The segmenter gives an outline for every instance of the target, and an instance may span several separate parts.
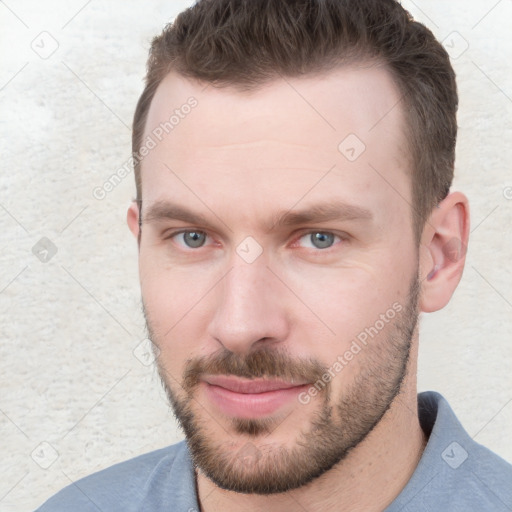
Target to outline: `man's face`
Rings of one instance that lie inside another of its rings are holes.
[[[278,80],[250,94],[204,86],[170,73],[158,89],[150,109],[145,136],[151,136],[193,95],[198,104],[163,137],[142,163],[142,234],[140,242],[140,271],[143,300],[150,337],[160,351],[159,371],[198,467],[219,486],[241,492],[282,492],[305,484],[335,465],[377,425],[401,388],[417,318],[418,260],[411,219],[411,186],[400,97],[387,71],[381,67],[343,68],[324,77]]]

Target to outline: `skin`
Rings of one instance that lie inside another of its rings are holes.
[[[274,81],[250,93],[196,83],[171,72],[161,84],[151,105],[146,128],[146,136],[192,95],[199,103],[142,161],[142,232],[139,243],[139,263],[142,294],[150,334],[160,351],[158,365],[166,384],[181,401],[189,403],[209,438],[231,456],[250,444],[263,457],[281,448],[292,449],[325,403],[325,393],[319,393],[306,405],[292,399],[268,418],[272,428],[258,435],[237,432],[233,420],[213,405],[202,384],[188,397],[183,388],[183,373],[189,359],[212,358],[222,350],[243,358],[261,349],[285,354],[291,362],[313,360],[329,368],[363,330],[372,325],[395,303],[407,306],[411,282],[418,278],[421,288],[417,311],[434,312],[447,304],[463,273],[464,252],[454,253],[454,239],[467,245],[469,221],[467,198],[455,191],[433,210],[417,247],[411,221],[411,164],[405,149],[405,126],[399,94],[388,72],[379,65],[340,68],[326,75]],[[278,494],[238,493],[220,488],[200,470],[196,473],[200,508],[205,511],[297,510],[299,503],[305,510],[381,511],[399,494],[413,473],[427,441],[418,422],[416,396],[416,367],[418,336],[416,328],[411,338],[410,358],[400,391],[374,429],[337,464],[306,485]],[[361,351],[330,381],[328,403],[337,404],[362,374],[371,357],[387,347],[397,322],[391,321],[381,329],[369,348]],[[280,214],[335,202],[356,206],[370,215],[327,220],[303,221],[293,225],[275,224]],[[201,222],[150,218],[150,210],[159,201],[167,201],[205,217]],[[341,141],[352,132],[366,145],[365,151],[352,163],[337,149]],[[194,249],[186,246],[182,235],[169,236],[182,230],[204,231],[208,236],[205,246]],[[264,251],[248,264],[236,250],[250,235]],[[328,232],[336,235],[332,247],[320,250],[311,243],[310,232]],[[139,238],[139,212],[135,202],[128,209],[127,222],[134,236]],[[258,471],[257,465],[243,469],[247,472]]]

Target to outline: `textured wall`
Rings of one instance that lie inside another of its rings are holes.
[[[83,0],[62,1],[8,0],[0,3],[1,68],[0,73],[1,128],[0,239],[0,512],[27,512],[62,487],[87,474],[133,456],[171,443],[181,437],[166,403],[155,369],[145,361],[140,343],[145,337],[138,285],[136,245],[125,225],[125,212],[134,192],[132,172],[102,200],[95,198],[92,191],[123,166],[130,153],[130,126],[135,103],[140,93],[149,39],[189,2],[152,0],[148,2]],[[512,70],[511,1],[417,0],[403,2],[417,19],[427,24],[449,47],[458,76],[461,97],[456,187],[466,192],[472,204],[472,235],[464,278],[450,305],[441,312],[423,317],[419,369],[419,389],[437,389],[447,397],[471,436],[512,462],[512,351],[509,344],[512,327],[512,236]]]

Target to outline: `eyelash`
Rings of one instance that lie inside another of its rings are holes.
[[[332,245],[328,247],[323,248],[313,247],[315,246],[306,247],[302,246],[302,248],[313,252],[316,254],[328,254],[332,251],[342,242],[346,240],[346,237],[343,236],[332,231],[322,230],[311,230],[302,232],[295,238],[291,245],[292,248],[301,248],[299,244],[302,239],[306,237],[311,237],[311,235],[320,233],[326,235],[332,235],[334,238]],[[308,239],[308,242],[312,245],[311,239]]]
[[[193,233],[193,232],[205,234],[208,238],[212,238],[206,231],[199,229],[183,229],[185,230],[181,230],[169,233],[168,235],[164,237],[164,240],[171,240],[176,237],[183,234],[188,233]],[[195,249],[190,247],[187,249],[196,250],[196,249]],[[205,247],[203,246],[202,246],[197,249],[199,249]]]
[[[335,240],[332,246],[323,249],[317,248],[312,250],[318,253],[329,253],[331,250],[342,242],[346,242],[349,236],[344,233],[342,234],[326,230],[315,229],[304,231],[294,237],[294,240],[291,245],[293,248],[300,240],[306,236],[311,235],[316,233],[320,233],[334,236]],[[164,240],[171,240],[176,237],[185,233],[189,233],[196,232],[205,234],[207,238],[212,238],[207,232],[201,229],[196,229],[190,228],[169,233],[164,238]],[[195,251],[205,247],[204,245],[197,248],[187,247],[188,250]]]

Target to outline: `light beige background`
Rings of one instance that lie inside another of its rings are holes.
[[[123,165],[130,154],[131,117],[141,91],[149,40],[187,4],[183,1],[65,1],[8,0],[0,3],[1,56],[0,77],[1,127],[0,234],[0,512],[28,512],[62,487],[83,476],[130,457],[170,444],[181,438],[160,386],[154,367],[142,364],[145,334],[138,285],[136,244],[125,225],[125,211],[135,191],[132,172],[102,200],[95,199],[92,193]],[[438,390],[445,395],[470,434],[512,463],[512,355],[511,344],[512,320],[512,115],[512,37],[510,31],[512,4],[509,0],[435,1],[403,1],[417,19],[427,24],[449,47],[458,76],[460,94],[459,137],[455,188],[465,190],[472,204],[472,235],[464,278],[451,304],[444,311],[423,317],[419,371],[419,388]],[[46,236],[58,251],[44,263],[32,252]]]

